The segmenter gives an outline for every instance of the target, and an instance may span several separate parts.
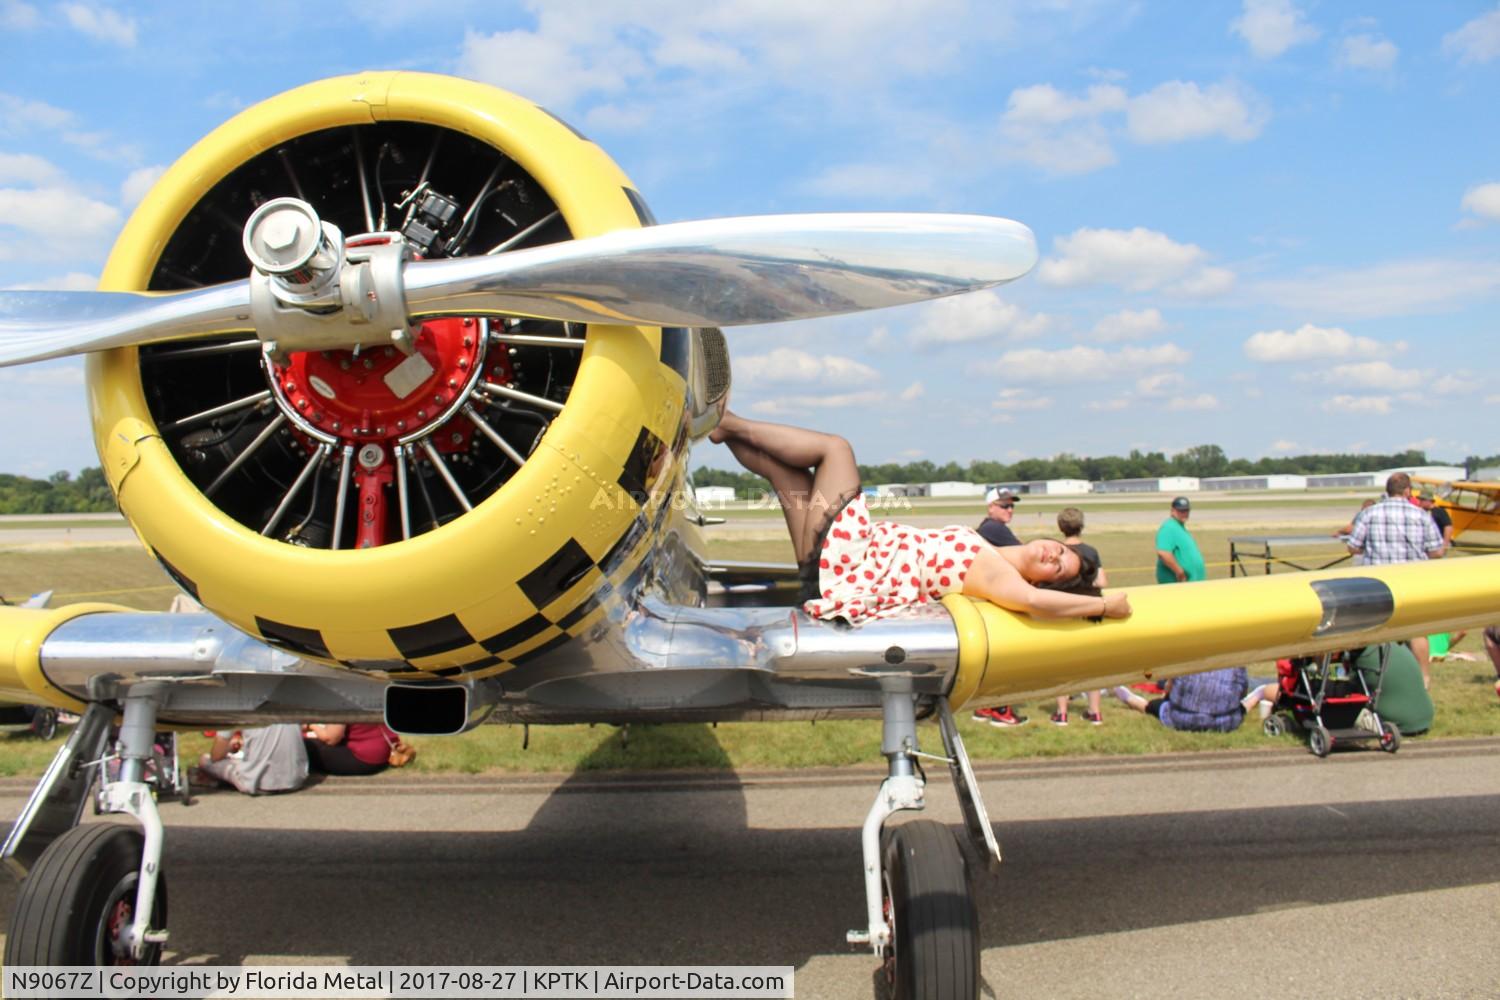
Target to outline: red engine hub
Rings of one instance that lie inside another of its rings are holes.
[[[285,364],[273,364],[274,389],[292,413],[312,427],[348,443],[382,442],[434,429],[461,398],[483,357],[485,332],[481,321],[466,317],[429,320],[413,331],[415,351],[410,357],[390,345],[355,352],[343,350],[295,353]],[[463,420],[463,440],[455,443],[450,436],[437,435],[433,443],[444,452],[467,446],[469,426]],[[504,357],[496,363],[507,368]]]

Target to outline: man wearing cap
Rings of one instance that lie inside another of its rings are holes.
[[[1008,488],[991,487],[986,491],[987,516],[976,530],[982,537],[996,547],[1014,546],[1022,544],[1009,526],[1014,514],[1014,507],[1020,498]],[[978,708],[972,715],[975,720],[999,728],[1010,728],[1025,724],[1028,717],[1015,714],[1009,705]]]
[[[1445,550],[1451,548],[1454,531],[1452,520],[1446,509],[1435,505],[1435,493],[1431,487],[1425,485],[1421,487],[1417,500],[1418,505],[1430,515],[1439,528]]]
[[[1158,583],[1189,582],[1206,579],[1206,565],[1197,544],[1186,527],[1192,506],[1186,496],[1178,496],[1171,501],[1170,515],[1162,524],[1157,534],[1155,545],[1157,555],[1156,578]]]
[[[1008,488],[992,487],[986,491],[987,516],[977,529],[979,533],[985,540],[998,547],[1020,545],[1020,541],[1009,526],[1014,514],[1014,507],[1020,498]]]

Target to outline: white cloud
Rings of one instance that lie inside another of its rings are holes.
[[[1216,396],[1205,393],[1189,397],[1175,397],[1167,405],[1167,410],[1175,412],[1216,410],[1221,406]]]
[[[911,402],[922,398],[925,394],[925,385],[920,381],[916,381],[909,385],[898,394],[898,398],[902,401],[907,402]]]
[[[951,0],[910,3],[877,2],[846,5],[832,18],[823,6],[799,0],[765,0],[756,3],[683,5],[679,0],[638,0],[629,4],[601,4],[588,0],[553,0],[526,5],[535,15],[535,27],[488,33],[467,31],[458,64],[459,73],[521,93],[557,110],[570,110],[625,91],[647,98],[656,118],[689,104],[701,108],[742,101],[748,88],[763,96],[766,80],[785,88],[818,94],[821,99],[867,96],[873,89],[952,70],[964,45],[980,47],[1006,39],[1013,30],[1013,19],[1004,13],[977,19],[968,4]]]
[[[1094,400],[1085,404],[1085,409],[1098,412],[1117,412],[1125,410],[1131,406],[1133,401],[1131,397],[1126,396],[1103,400]]]
[[[826,197],[860,199],[906,200],[931,194],[934,189],[931,175],[910,165],[896,165],[884,163],[851,163],[828,167],[802,183],[797,188],[805,193]]]
[[[890,395],[881,389],[837,394],[812,394],[781,396],[754,402],[749,408],[754,412],[768,416],[792,415],[817,410],[854,408],[873,409],[888,405],[892,402]]]
[[[817,356],[795,348],[781,347],[762,355],[752,355],[735,359],[734,374],[748,383],[814,383],[836,386],[852,386],[869,384],[879,380],[879,373],[871,367],[851,358],[834,355]]]
[[[109,8],[79,3],[65,3],[60,7],[72,27],[94,40],[127,48],[136,45],[137,25],[134,18],[126,17]]]
[[[1128,133],[1135,142],[1146,144],[1170,143],[1221,135],[1233,141],[1247,141],[1259,135],[1269,115],[1257,97],[1244,88],[1231,84],[1215,84],[1204,87],[1192,82],[1170,81],[1161,84],[1149,92],[1131,99],[1127,116]]]
[[[1362,396],[1338,395],[1324,401],[1320,407],[1328,413],[1371,414],[1383,415],[1391,413],[1391,400],[1384,396]]]
[[[1295,442],[1282,439],[1273,442],[1269,447],[1270,452],[1280,454],[1290,454],[1295,453],[1302,447]]]
[[[1028,339],[1042,335],[1054,326],[1052,317],[1039,313],[1029,313],[1014,304],[1003,300],[992,289],[939,299],[922,307],[921,317],[910,336],[912,344],[933,346],[968,342],[998,337],[1014,340]]]
[[[1438,395],[1465,394],[1475,391],[1480,388],[1483,382],[1464,373],[1462,374],[1447,374],[1438,377],[1427,386],[1428,391]]]
[[[27,30],[37,27],[41,21],[39,13],[35,7],[19,0],[4,0],[0,5],[0,28],[12,31],[20,31]]]
[[[1113,137],[1121,131],[1116,122],[1123,116],[1123,134],[1135,142],[1145,144],[1172,143],[1221,135],[1239,142],[1257,137],[1268,116],[1262,100],[1251,90],[1234,82],[1201,86],[1195,82],[1169,81],[1133,98],[1116,84],[1095,84],[1078,96],[1070,95],[1047,83],[1012,90],[999,123],[1002,158],[1023,162],[1056,174],[1084,174],[1116,163]]]
[[[1397,59],[1399,50],[1395,44],[1383,37],[1362,33],[1345,37],[1340,41],[1335,63],[1346,68],[1377,71],[1387,71],[1393,67]]]
[[[1500,183],[1492,182],[1478,185],[1468,190],[1461,201],[1461,209],[1483,219],[1494,222],[1500,222]]]
[[[1081,345],[1059,350],[1027,349],[1008,351],[993,361],[980,365],[981,370],[1007,381],[1034,381],[1042,383],[1064,383],[1105,380],[1157,368],[1184,365],[1191,357],[1190,353],[1171,343],[1151,347],[1127,346],[1115,351]]]
[[[67,291],[91,291],[97,288],[98,276],[79,272],[70,272],[50,278],[28,281],[23,284],[9,286],[4,290],[44,290]]]
[[[1295,362],[1385,354],[1405,348],[1404,342],[1389,346],[1369,338],[1353,336],[1341,328],[1324,328],[1306,324],[1292,333],[1280,330],[1258,332],[1247,338],[1243,346],[1244,355],[1254,361],[1269,362]]]
[[[1145,397],[1160,397],[1165,396],[1186,382],[1184,376],[1178,372],[1162,372],[1143,377],[1136,382],[1136,394]]]
[[[1418,388],[1431,377],[1432,373],[1427,370],[1397,369],[1388,362],[1379,360],[1338,365],[1320,375],[1322,381],[1348,388],[1359,389],[1405,390]]]
[[[1107,343],[1143,339],[1165,330],[1165,324],[1159,309],[1149,308],[1144,310],[1136,311],[1127,309],[1105,316],[1096,323],[1092,331],[1093,340]]]
[[[1500,394],[1493,394],[1485,397],[1484,402],[1489,405],[1493,405],[1500,404]]]
[[[132,171],[120,185],[121,201],[124,208],[132,208],[141,201],[165,171],[166,166],[146,166]]]
[[[84,367],[82,361],[76,360],[71,363],[57,366],[40,367],[22,366],[0,369],[0,382],[12,385],[55,387],[81,386],[84,382]]]
[[[55,184],[61,180],[62,174],[53,164],[41,157],[25,153],[13,154],[0,151],[0,184],[17,183],[35,185]]]
[[[1196,245],[1176,243],[1163,233],[1137,227],[1130,230],[1095,229],[1083,228],[1068,236],[1054,238],[1056,256],[1044,260],[1038,270],[1038,278],[1045,284],[1067,287],[1094,284],[1114,284],[1130,291],[1148,291],[1160,289],[1171,293],[1196,297],[1220,294],[1233,285],[1234,275],[1226,269],[1206,266],[1207,253]]]
[[[54,130],[66,128],[75,120],[72,113],[44,102],[27,99],[0,92],[0,133],[21,133],[37,129]]]
[[[0,227],[9,226],[31,233],[52,236],[58,233],[58,219],[67,220],[66,232],[70,242],[85,242],[110,236],[120,220],[120,212],[114,207],[63,187],[44,187],[31,189],[0,188]]]
[[[1482,260],[1434,259],[1397,261],[1344,270],[1311,270],[1298,278],[1262,281],[1249,291],[1256,301],[1314,315],[1360,318],[1396,316],[1450,306],[1465,300],[1491,296],[1500,286],[1500,262]]]
[[[1048,396],[1039,396],[1026,389],[1011,388],[1002,390],[991,404],[993,410],[1005,412],[1028,411],[1045,409],[1052,406],[1053,400]]]
[[[1273,59],[1295,46],[1315,41],[1322,34],[1317,28],[1307,23],[1301,11],[1289,0],[1244,0],[1243,14],[1231,23],[1231,30],[1245,39],[1253,55],[1262,59]]]
[[[1467,22],[1458,29],[1444,36],[1443,49],[1449,55],[1458,58],[1460,64],[1483,63],[1500,56],[1500,7]]]

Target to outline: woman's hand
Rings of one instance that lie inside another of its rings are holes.
[[[1132,613],[1127,594],[1120,591],[1103,595],[1104,605],[1104,616],[1108,618],[1117,618],[1121,619],[1129,617]]]

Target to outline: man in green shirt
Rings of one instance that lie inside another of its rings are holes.
[[[1157,534],[1155,545],[1157,555],[1156,578],[1159,583],[1186,582],[1206,579],[1205,563],[1197,545],[1186,526],[1191,510],[1190,501],[1184,495],[1172,499],[1169,518],[1164,521]]]

